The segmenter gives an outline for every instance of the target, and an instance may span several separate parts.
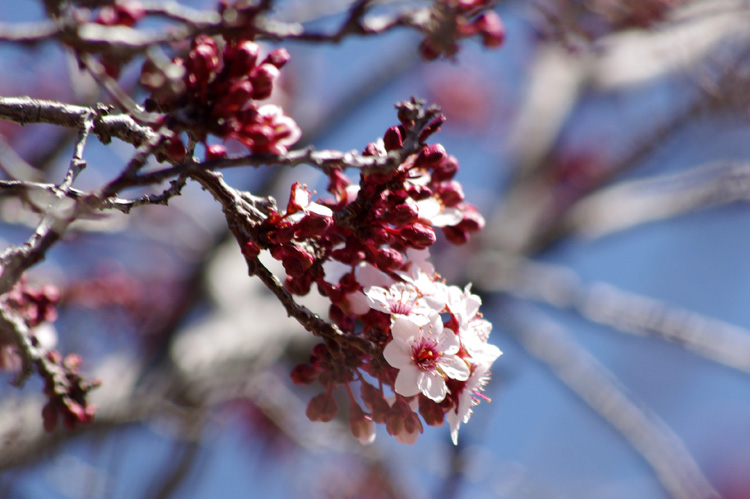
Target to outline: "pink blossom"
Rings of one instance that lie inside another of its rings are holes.
[[[488,382],[490,378],[490,371],[489,364],[474,364],[471,369],[471,373],[457,397],[457,404],[447,412],[446,417],[451,429],[451,437],[454,445],[457,445],[458,431],[461,423],[467,423],[473,414],[472,408],[480,402],[479,398],[485,398],[481,393]]]
[[[466,380],[469,376],[469,368],[464,360],[458,357],[459,345],[458,337],[451,330],[444,330],[439,316],[434,316],[429,323],[421,325],[407,317],[397,316],[393,321],[391,329],[393,340],[387,344],[383,352],[385,358],[388,363],[399,370],[394,387],[395,392],[406,397],[417,395],[420,392],[432,400],[440,402],[447,396],[448,390],[445,379],[447,377],[458,380]]]
[[[399,282],[387,288],[376,286],[371,286],[365,289],[364,292],[368,299],[370,307],[376,310],[396,316],[410,316],[413,322],[419,324],[428,324],[430,316],[439,314],[440,310],[434,310],[413,285],[407,283]]]
[[[429,222],[432,226],[437,227],[453,226],[458,224],[464,219],[462,214],[457,208],[447,208],[441,204],[439,200],[434,197],[430,197],[425,199],[421,200],[416,203],[419,211],[419,218]]]

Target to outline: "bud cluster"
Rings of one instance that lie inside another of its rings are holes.
[[[189,130],[204,143],[208,133],[222,138],[238,140],[256,154],[284,154],[289,146],[297,142],[300,136],[300,130],[296,123],[277,106],[268,104],[260,106],[256,102],[270,97],[281,69],[289,61],[289,53],[283,48],[274,50],[261,59],[259,45],[249,39],[229,39],[200,35],[194,39],[186,58],[175,58],[167,68],[157,66],[153,61],[147,61],[142,70],[140,82],[153,93],[146,103],[146,110],[170,113],[169,127],[178,131],[182,129]],[[176,137],[167,147],[170,159],[179,160],[184,153],[184,147]],[[207,154],[213,159],[225,155],[223,147],[214,145]]]
[[[490,48],[500,47],[505,41],[505,28],[500,18],[495,11],[486,11],[494,2],[487,0],[443,0],[436,3],[436,7],[431,13],[431,21],[428,25],[427,34],[420,47],[420,52],[423,58],[429,60],[434,60],[444,55],[448,57],[454,56],[459,51],[458,40],[476,36],[481,38],[484,46]]]
[[[44,360],[45,369],[42,373],[45,380],[44,392],[48,400],[42,411],[43,422],[45,430],[52,431],[61,418],[64,427],[71,430],[79,423],[84,424],[91,423],[94,419],[96,408],[87,401],[87,393],[101,384],[98,380],[88,380],[82,377],[79,371],[82,358],[76,354],[67,355],[64,359],[58,352],[53,350],[47,353]]]
[[[467,421],[477,398],[488,378],[491,364],[501,352],[486,342],[492,326],[479,314],[479,297],[441,281],[429,261],[429,247],[437,240],[436,231],[439,227],[451,244],[466,243],[470,233],[480,230],[485,222],[474,207],[464,202],[462,187],[454,178],[459,163],[438,144],[424,144],[392,169],[363,169],[359,185],[352,184],[339,168],[330,168],[328,190],[334,198],[315,202],[306,187],[294,183],[285,213],[272,212],[243,250],[246,258],[255,258],[263,248],[282,263],[286,272],[285,288],[293,294],[305,295],[315,283],[319,292],[331,301],[329,317],[346,334],[365,339],[383,353],[377,356],[331,342],[314,347],[309,363],[295,367],[291,378],[298,384],[319,383],[325,390],[310,401],[306,414],[312,421],[329,421],[339,413],[334,390],[344,386],[349,396],[349,421],[352,434],[365,444],[374,440],[374,423],[386,424],[387,432],[403,443],[414,443],[422,429],[422,418],[428,425],[441,426],[447,418],[455,442],[460,423]],[[369,144],[362,155],[387,157],[404,147],[404,137],[413,132],[405,118],[400,125],[389,128],[381,141]],[[428,125],[421,138],[439,129],[442,118]],[[357,382],[361,385],[360,398],[355,396],[350,385]]]
[[[56,306],[60,299],[60,293],[54,286],[48,285],[37,288],[28,285],[24,277],[9,292],[0,297],[0,306],[21,318],[29,329],[28,339],[35,353],[32,357],[35,368],[44,379],[45,383],[44,392],[48,400],[42,411],[44,426],[47,431],[53,430],[60,418],[66,428],[73,429],[77,423],[90,423],[94,419],[95,407],[87,402],[86,397],[89,391],[98,386],[98,382],[84,379],[79,372],[81,357],[73,353],[63,358],[54,348],[57,342],[57,334],[51,323],[57,319]],[[9,342],[5,342],[0,345],[0,369],[16,373],[21,372],[24,368],[21,356],[17,351],[17,346]]]

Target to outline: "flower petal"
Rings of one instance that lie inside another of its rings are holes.
[[[399,371],[394,386],[394,391],[399,394],[406,397],[417,395],[421,391],[418,387],[418,379],[421,373],[416,367],[410,366]]]
[[[470,375],[470,370],[465,361],[457,356],[455,355],[443,355],[440,360],[439,366],[447,377],[461,381],[464,381],[468,379]]]
[[[411,358],[411,346],[402,340],[393,338],[395,339],[386,345],[383,351],[384,358],[385,358],[389,365],[398,369],[403,369],[411,366],[412,361]]]
[[[420,377],[418,380],[418,386],[420,391],[427,397],[436,402],[440,402],[443,401],[448,392],[447,386],[443,378],[436,372],[422,372]]]

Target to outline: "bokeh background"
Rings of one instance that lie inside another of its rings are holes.
[[[292,385],[287,372],[306,358],[313,342],[247,274],[235,243],[228,236],[220,207],[194,183],[167,207],[155,206],[83,222],[30,273],[30,281],[58,285],[63,297],[56,326],[60,351],[81,353],[85,371],[104,380],[92,398],[102,409],[95,424],[76,432],[41,433],[41,382],[32,380],[21,390],[4,385],[0,402],[2,496],[23,498],[236,497],[436,497],[569,498],[698,497],[707,482],[724,498],[750,497],[750,275],[748,95],[748,6],[746,2],[576,2],[547,0],[536,2],[505,1],[496,6],[508,32],[505,46],[491,51],[468,39],[454,60],[421,62],[417,50],[420,34],[405,31],[329,44],[286,43],[292,56],[276,99],[301,126],[304,140],[320,149],[360,150],[396,122],[394,103],[415,95],[441,106],[448,121],[434,140],[459,159],[467,200],[478,206],[488,222],[484,234],[458,249],[440,241],[432,253],[438,270],[450,284],[472,283],[484,299],[483,313],[494,325],[491,341],[503,350],[486,393],[493,401],[479,405],[454,448],[447,428],[427,428],[414,446],[399,445],[380,427],[374,445],[365,448],[349,435],[346,422],[310,423],[303,410],[314,391]],[[0,93],[86,104],[105,98],[59,45],[0,46]],[[0,161],[7,169],[33,167],[44,178],[60,181],[75,137],[51,126],[0,123]],[[229,184],[284,200],[294,180],[325,190],[324,180],[313,168],[226,170]],[[90,166],[80,178],[80,188],[96,188],[117,172],[134,151],[130,145],[89,143],[85,156]],[[323,30],[338,26],[349,2],[278,1],[280,15]],[[24,243],[37,219],[16,197],[0,197],[2,246]],[[39,1],[0,3],[0,22],[31,22],[44,18]],[[137,95],[138,62],[134,60],[120,80]],[[385,14],[416,2],[380,2],[375,12]],[[196,7],[213,8],[213,2],[180,1]]]

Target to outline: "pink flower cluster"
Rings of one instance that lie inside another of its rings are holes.
[[[295,367],[291,378],[298,384],[320,383],[325,390],[310,401],[306,415],[313,421],[329,421],[338,414],[338,405],[332,391],[343,386],[349,396],[349,418],[352,434],[365,444],[375,438],[374,423],[385,424],[388,432],[401,442],[413,444],[423,429],[419,414],[428,425],[440,426],[447,420],[455,443],[460,423],[468,421],[476,398],[489,378],[490,366],[501,352],[487,341],[492,326],[479,313],[480,298],[470,292],[442,282],[429,261],[429,248],[437,239],[436,230],[440,228],[450,243],[462,244],[485,223],[475,208],[465,202],[460,184],[453,179],[459,163],[439,145],[422,144],[417,153],[408,156],[395,168],[363,172],[358,186],[352,183],[336,168],[329,170],[329,190],[335,199],[315,202],[306,187],[294,183],[285,214],[273,211],[244,249],[246,258],[255,258],[263,248],[282,263],[286,272],[285,288],[294,294],[307,294],[313,285],[331,301],[329,316],[346,335],[365,339],[377,348],[377,355],[330,341],[315,347],[309,363]],[[383,139],[366,147],[364,155],[380,157],[403,147],[403,137],[410,132],[408,119],[388,130]],[[361,386],[359,397],[351,390],[353,382]],[[443,121],[438,119],[429,130],[435,131]]]
[[[285,154],[288,148],[299,140],[301,133],[295,121],[284,113],[279,106],[268,104],[260,106],[256,102],[270,97],[281,69],[291,58],[285,48],[276,49],[259,61],[260,47],[254,41],[246,39],[228,40],[202,35],[194,39],[186,59],[176,58],[171,67],[181,69],[182,78],[177,86],[163,74],[164,70],[151,63],[145,64],[141,75],[141,83],[153,92],[145,104],[149,111],[169,112],[171,116],[169,126],[177,131],[181,129],[189,130],[204,142],[208,133],[222,138],[238,140],[256,154]],[[184,146],[180,143],[169,145],[168,149],[171,159],[180,160],[180,153],[184,155]],[[212,160],[225,154],[222,146],[215,145],[210,153]]]

